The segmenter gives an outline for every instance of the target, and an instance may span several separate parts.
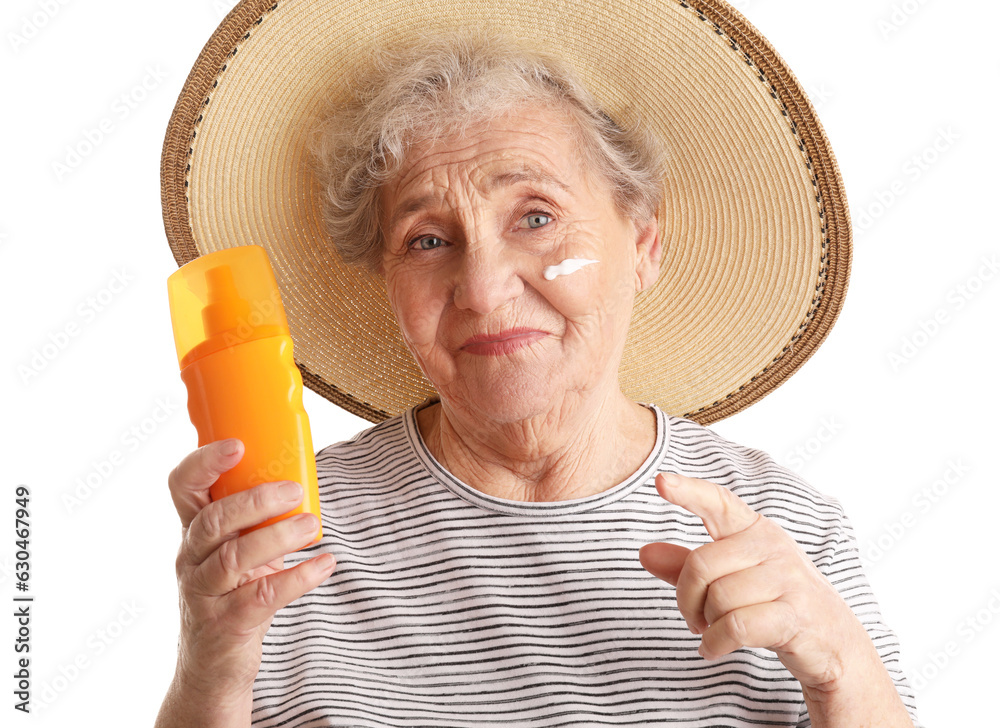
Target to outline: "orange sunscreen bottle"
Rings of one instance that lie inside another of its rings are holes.
[[[302,505],[246,531],[251,531],[304,511],[320,518],[316,467],[309,423],[302,401],[303,389],[301,374],[293,358],[293,346],[275,277],[265,250],[257,244],[214,251],[185,264],[168,277],[168,297],[182,381],[187,387],[189,416],[198,433],[200,447],[217,440],[238,437],[244,444],[244,456],[235,467],[221,475],[211,489],[213,501],[266,482],[289,480],[302,484],[305,493]]]

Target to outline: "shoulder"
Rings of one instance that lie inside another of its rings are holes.
[[[820,492],[794,471],[780,464],[766,452],[731,441],[708,427],[682,417],[668,416],[671,440],[661,468],[665,471],[676,468],[675,472],[710,481],[729,488],[757,511],[781,521],[788,530],[802,534],[836,531],[849,527],[843,508],[836,498]]]
[[[387,419],[359,432],[350,439],[328,445],[316,453],[317,470],[335,470],[342,467],[383,461],[399,450],[409,448],[403,419],[406,413]]]

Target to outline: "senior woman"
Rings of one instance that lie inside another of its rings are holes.
[[[208,487],[244,455],[240,441],[213,442],[188,455],[168,477],[185,533],[177,561],[182,620],[177,668],[157,726],[334,725],[722,725],[911,726],[912,699],[895,663],[895,637],[881,624],[841,508],[761,453],[727,441],[696,422],[626,396],[619,376],[637,296],[657,284],[665,251],[660,222],[666,161],[644,126],[612,122],[566,62],[490,34],[465,33],[411,42],[352,80],[353,96],[325,122],[314,146],[322,168],[327,228],[343,259],[379,280],[403,342],[434,392],[353,438],[317,453],[325,535],[313,548],[317,519],[305,514],[240,536],[241,531],[293,508],[303,497],[299,484],[268,483],[211,503]],[[264,34],[273,17],[249,15]]]

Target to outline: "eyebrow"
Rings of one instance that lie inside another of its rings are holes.
[[[496,173],[488,176],[485,182],[486,191],[490,192],[499,187],[511,186],[523,182],[530,182],[539,183],[556,187],[567,193],[571,192],[569,187],[553,174],[534,167],[525,166],[515,169]]]
[[[568,194],[572,194],[571,189],[556,176],[539,168],[528,166],[506,170],[488,175],[484,181],[484,188],[487,193],[492,192],[498,188],[509,187],[524,182],[528,182],[555,187]],[[387,227],[387,232],[393,230],[401,220],[411,214],[429,206],[438,200],[439,196],[432,194],[427,194],[409,200],[405,205],[395,211]]]

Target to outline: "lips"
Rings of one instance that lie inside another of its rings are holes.
[[[464,342],[460,348],[467,353],[479,355],[500,355],[510,353],[548,336],[546,332],[528,328],[516,328],[494,334],[481,334],[470,337]]]

